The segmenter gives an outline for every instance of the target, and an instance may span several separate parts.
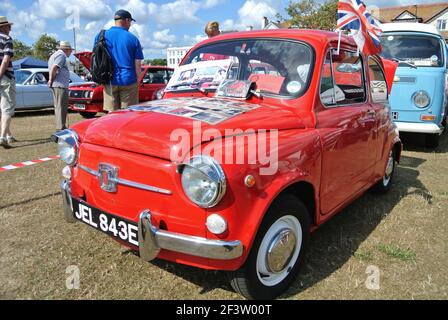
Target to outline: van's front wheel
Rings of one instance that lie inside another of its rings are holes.
[[[426,134],[425,137],[425,143],[426,147],[431,148],[437,148],[439,144],[440,139],[440,135],[438,134]]]
[[[282,195],[271,206],[260,227],[248,258],[242,268],[229,274],[232,287],[238,292],[249,299],[274,299],[287,289],[296,276],[305,254],[309,241],[310,218],[307,210],[303,203],[292,195]]]

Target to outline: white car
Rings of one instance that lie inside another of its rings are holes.
[[[44,108],[53,107],[53,98],[51,90],[48,86],[49,72],[48,68],[32,68],[28,69],[23,69],[15,70],[14,72],[16,80],[16,109],[25,109]],[[74,73],[70,71],[70,85],[84,83],[84,80]]]

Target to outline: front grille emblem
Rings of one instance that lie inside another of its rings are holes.
[[[98,178],[101,189],[102,189],[107,192],[112,193],[113,193],[117,192],[118,174],[118,168],[106,163],[100,163],[98,167]]]

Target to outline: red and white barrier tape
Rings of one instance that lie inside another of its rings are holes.
[[[27,161],[11,165],[0,167],[0,172],[12,170],[24,167],[34,165],[40,163],[49,161],[54,160],[59,158],[59,156],[50,156],[45,158],[29,161]]]

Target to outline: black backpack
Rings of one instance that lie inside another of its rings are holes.
[[[113,77],[114,68],[113,66],[112,59],[109,53],[106,45],[105,34],[105,29],[100,32],[99,38],[93,50],[93,53],[91,59],[91,73],[93,81],[99,84],[110,84]]]

